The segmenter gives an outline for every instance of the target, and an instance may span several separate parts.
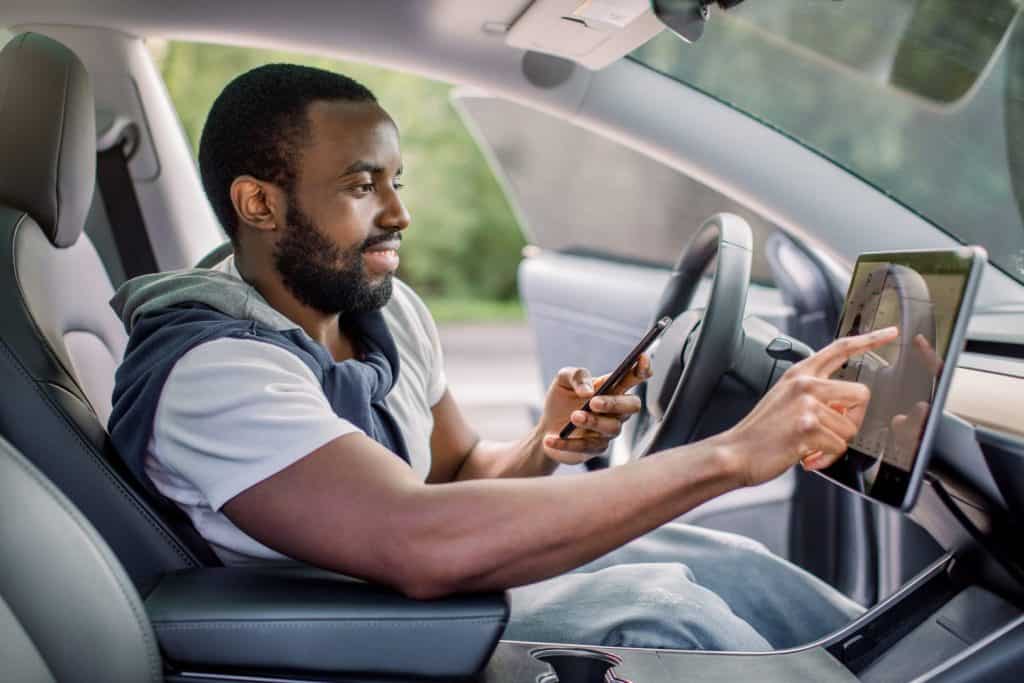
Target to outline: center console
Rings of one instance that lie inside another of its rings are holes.
[[[501,641],[479,681],[486,683],[518,681],[577,683],[716,681],[869,681],[873,682],[910,681],[929,674],[1001,630],[1024,624],[1024,613],[1006,600],[981,587],[965,583],[958,560],[948,554],[923,571],[914,580],[841,631],[803,647],[767,653],[729,653],[602,647],[559,646],[556,659],[549,655],[555,648],[550,644]],[[597,661],[608,662],[604,666],[594,667]]]
[[[1019,521],[1024,516],[1024,441],[975,427],[946,414],[916,504],[908,515],[947,552],[886,599],[877,604],[844,629],[802,647],[767,653],[710,652],[579,646],[501,641],[478,679],[483,683],[529,682],[546,683],[677,683],[685,681],[863,681],[871,683],[917,681],[1018,681],[1024,668],[1024,587]]]

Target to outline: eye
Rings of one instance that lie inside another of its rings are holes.
[[[353,185],[353,189],[359,193],[372,193],[375,189],[375,185],[372,183],[362,183],[354,186]]]
[[[398,182],[397,180],[392,183],[394,189],[396,190],[400,190],[405,187],[405,183]]]

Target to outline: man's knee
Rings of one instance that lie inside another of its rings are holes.
[[[778,557],[768,547],[761,542],[745,536],[732,533],[722,533],[723,541],[725,546],[739,556],[752,556],[767,557],[775,560]]]
[[[591,573],[574,573],[533,586],[513,591],[510,637],[514,639],[547,639],[597,645],[660,648],[763,651],[769,648],[768,643],[748,624],[737,617],[720,597],[696,583],[692,572],[687,566],[677,563],[649,563],[614,566]],[[531,634],[545,636],[541,638],[530,638]]]
[[[697,583],[694,575],[688,566],[679,562],[620,566],[619,578],[628,584],[615,624],[604,644],[640,647],[660,647],[705,650],[741,650],[758,651],[770,649],[767,642],[747,623],[735,615],[729,606],[720,596]]]

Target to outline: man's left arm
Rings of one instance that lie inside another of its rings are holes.
[[[564,368],[559,372],[548,391],[541,420],[528,434],[516,441],[500,442],[481,440],[466,421],[450,391],[446,391],[433,408],[434,426],[431,439],[432,464],[427,483],[440,483],[461,480],[506,477],[530,477],[550,474],[559,464],[578,464],[604,452],[621,430],[622,422],[640,410],[640,398],[624,393],[650,376],[650,359],[644,354],[628,375],[610,393],[593,399],[590,414],[579,409],[602,385],[607,376],[592,378],[587,370],[580,368]],[[560,439],[558,433],[569,420],[578,427],[567,439]]]

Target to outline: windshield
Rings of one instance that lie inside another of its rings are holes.
[[[824,0],[751,0],[727,13],[714,12],[698,42],[688,45],[666,30],[631,56],[638,61],[721,100],[786,133],[885,192],[961,242],[986,246],[992,263],[1024,283],[1024,30],[1015,1],[980,2],[973,18],[955,10],[975,3],[945,3],[954,9],[939,22],[920,11],[941,4],[930,0],[863,0],[835,2]],[[973,43],[987,58],[978,59],[963,47]]]

